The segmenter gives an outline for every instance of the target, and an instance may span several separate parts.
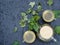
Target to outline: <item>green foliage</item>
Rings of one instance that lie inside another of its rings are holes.
[[[40,18],[40,16],[36,15],[33,17],[35,21],[38,21]]]
[[[55,18],[59,18],[60,16],[60,10],[54,10],[53,13],[54,11]]]
[[[48,0],[47,4],[50,6],[53,4],[53,0]]]
[[[56,26],[55,29],[55,33],[60,34],[60,26]]]
[[[22,19],[19,23],[21,27],[25,27],[26,26],[26,22],[23,20]]]
[[[40,2],[39,1],[37,8],[37,10],[35,11],[40,12],[42,9],[42,7]]]
[[[25,27],[26,26],[26,22],[28,19],[26,13],[22,12],[21,15],[22,17],[19,23],[21,27]]]
[[[39,28],[39,27],[38,23],[34,22],[31,22],[29,25],[29,29],[32,30],[36,31],[37,33]]]
[[[42,10],[42,6],[40,5],[38,5],[37,10],[38,12]]]
[[[32,8],[29,8],[26,12],[26,14],[30,14],[32,12]]]
[[[23,17],[27,15],[25,14],[27,13],[21,12],[21,16],[23,16]]]
[[[26,13],[22,12],[21,14],[22,18],[24,21],[28,20],[27,17]]]
[[[33,27],[33,28],[37,33],[39,29],[39,27],[38,23],[35,23]]]
[[[13,32],[17,32],[18,28],[16,27],[15,26]]]
[[[35,15],[36,13],[35,9],[34,11],[33,9],[32,14]]]
[[[12,45],[20,45],[19,41],[15,40],[17,41],[14,41]]]
[[[40,18],[40,17],[36,15],[34,16],[30,19],[29,25],[29,29],[32,30],[33,30],[33,29],[37,32],[39,28],[38,21]]]
[[[40,4],[38,4],[37,11],[36,10],[33,10],[33,8],[35,6],[35,2],[31,2],[29,4],[32,7],[28,9],[27,11],[21,13],[22,16],[22,18],[19,23],[21,25],[21,27],[25,27],[27,22],[28,23],[28,26],[30,30],[33,30],[34,29],[37,32],[39,28],[38,20],[40,19],[40,16],[38,14],[39,11],[41,11],[42,8]],[[32,14],[32,17],[29,19],[27,18],[28,14]],[[37,11],[38,11],[38,12]]]
[[[35,5],[35,2],[30,2],[29,4],[31,7],[32,9]]]

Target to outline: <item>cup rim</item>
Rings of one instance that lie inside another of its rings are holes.
[[[40,28],[37,34],[40,40],[41,39],[43,41],[48,41],[52,40],[51,37],[53,37],[54,33],[54,29],[53,32],[52,36],[48,39],[44,39],[44,38],[40,36],[40,30],[41,28]],[[53,29],[49,24],[45,24],[41,26],[43,27],[44,26],[48,26],[52,28]]]
[[[24,42],[29,43],[33,43],[35,41],[36,37],[34,32],[32,31],[26,31],[23,36]],[[27,34],[28,33],[34,34],[32,35],[34,36],[33,40],[29,41],[28,41],[25,39]]]
[[[53,14],[52,10],[45,10],[42,15],[43,20],[46,22],[51,22],[55,19],[54,12]],[[47,13],[50,12],[52,13],[52,19],[50,20],[46,20],[44,17],[46,13]]]

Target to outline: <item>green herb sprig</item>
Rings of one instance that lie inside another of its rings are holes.
[[[38,19],[39,21],[40,17],[38,13],[40,12],[42,8],[40,4],[37,6],[37,10],[33,10],[34,5],[35,7],[35,2],[31,2],[28,4],[32,7],[30,8],[26,11],[21,13],[22,19],[21,18],[19,25],[20,23],[21,27],[25,27],[26,25],[26,21],[28,24],[29,30],[33,30],[37,32],[39,28]],[[32,16],[29,20],[27,17],[28,17],[28,14],[32,14]],[[37,13],[37,11],[38,11],[38,12]]]
[[[60,10],[53,10],[53,12],[55,16],[55,18],[60,18]]]
[[[19,41],[15,40],[17,41],[14,41],[12,45],[20,45]]]
[[[40,3],[38,3],[37,10],[37,12],[40,12],[42,9],[42,7]]]
[[[47,3],[50,7],[53,3],[53,0],[48,0]]]
[[[13,32],[17,32],[18,28],[16,27],[15,26]]]
[[[60,34],[60,26],[56,26],[54,30],[56,34]]]

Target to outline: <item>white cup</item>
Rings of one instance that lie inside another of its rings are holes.
[[[53,22],[51,21],[55,20],[55,18],[54,13],[50,10],[45,10],[43,13],[42,17],[45,22]]]
[[[53,29],[50,27],[52,26],[50,26],[46,24],[42,26],[42,28],[41,26],[39,31],[38,34],[39,39],[41,39],[43,41],[47,42],[51,40],[55,41],[54,42],[58,41],[53,37],[54,34]]]
[[[23,40],[24,38],[23,42],[29,43],[33,43],[35,41],[36,37],[34,32],[32,31],[26,31],[23,36]]]

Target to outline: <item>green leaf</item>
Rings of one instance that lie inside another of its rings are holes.
[[[29,4],[31,7],[32,9],[35,5],[35,2],[30,2]]]
[[[37,10],[39,13],[42,9],[42,6],[40,5],[38,5]]]
[[[48,0],[47,4],[50,6],[53,4],[53,0]]]
[[[28,20],[27,16],[24,16],[24,20],[27,21]]]
[[[27,25],[29,26],[29,30],[33,30],[33,26],[31,24]]]
[[[17,32],[18,28],[16,26],[13,31],[16,32]]]
[[[17,41],[14,41],[12,45],[20,45],[19,41],[15,40]]]
[[[29,20],[32,22],[34,21],[35,22],[39,20],[40,18],[41,17],[37,15],[33,15],[35,16],[31,16],[33,17]]]
[[[42,7],[40,2],[39,1],[37,8],[37,10],[35,11],[40,12],[42,9]]]
[[[32,14],[35,15],[36,13],[35,9],[34,11],[33,9]]]
[[[39,26],[36,22],[33,27],[33,28],[37,33],[39,29]]]
[[[29,29],[32,30],[33,30],[33,29],[37,32],[39,28],[38,21],[40,18],[41,17],[37,15],[33,15],[35,16],[32,16],[29,22]]]
[[[55,29],[55,33],[60,34],[60,26],[56,26]]]
[[[53,12],[55,16],[55,18],[60,18],[60,10],[53,10]]]
[[[37,15],[33,17],[35,21],[38,21],[40,18],[41,17]]]
[[[25,20],[21,20],[19,23],[21,27],[25,27],[26,26],[26,22],[23,21]]]
[[[33,22],[29,24],[29,28],[30,30],[34,30],[34,31],[38,32],[39,28],[39,27],[38,23],[34,22]]]
[[[21,15],[22,15],[22,19],[25,21],[28,20],[27,17],[26,13],[22,12]]]
[[[32,17],[33,18],[29,19],[29,23],[34,22],[34,18]]]
[[[22,12],[21,13],[22,16],[26,16],[26,13]]]
[[[32,11],[32,9],[30,7],[26,12],[26,14],[30,14]]]
[[[34,22],[30,22],[31,25],[34,25]]]

